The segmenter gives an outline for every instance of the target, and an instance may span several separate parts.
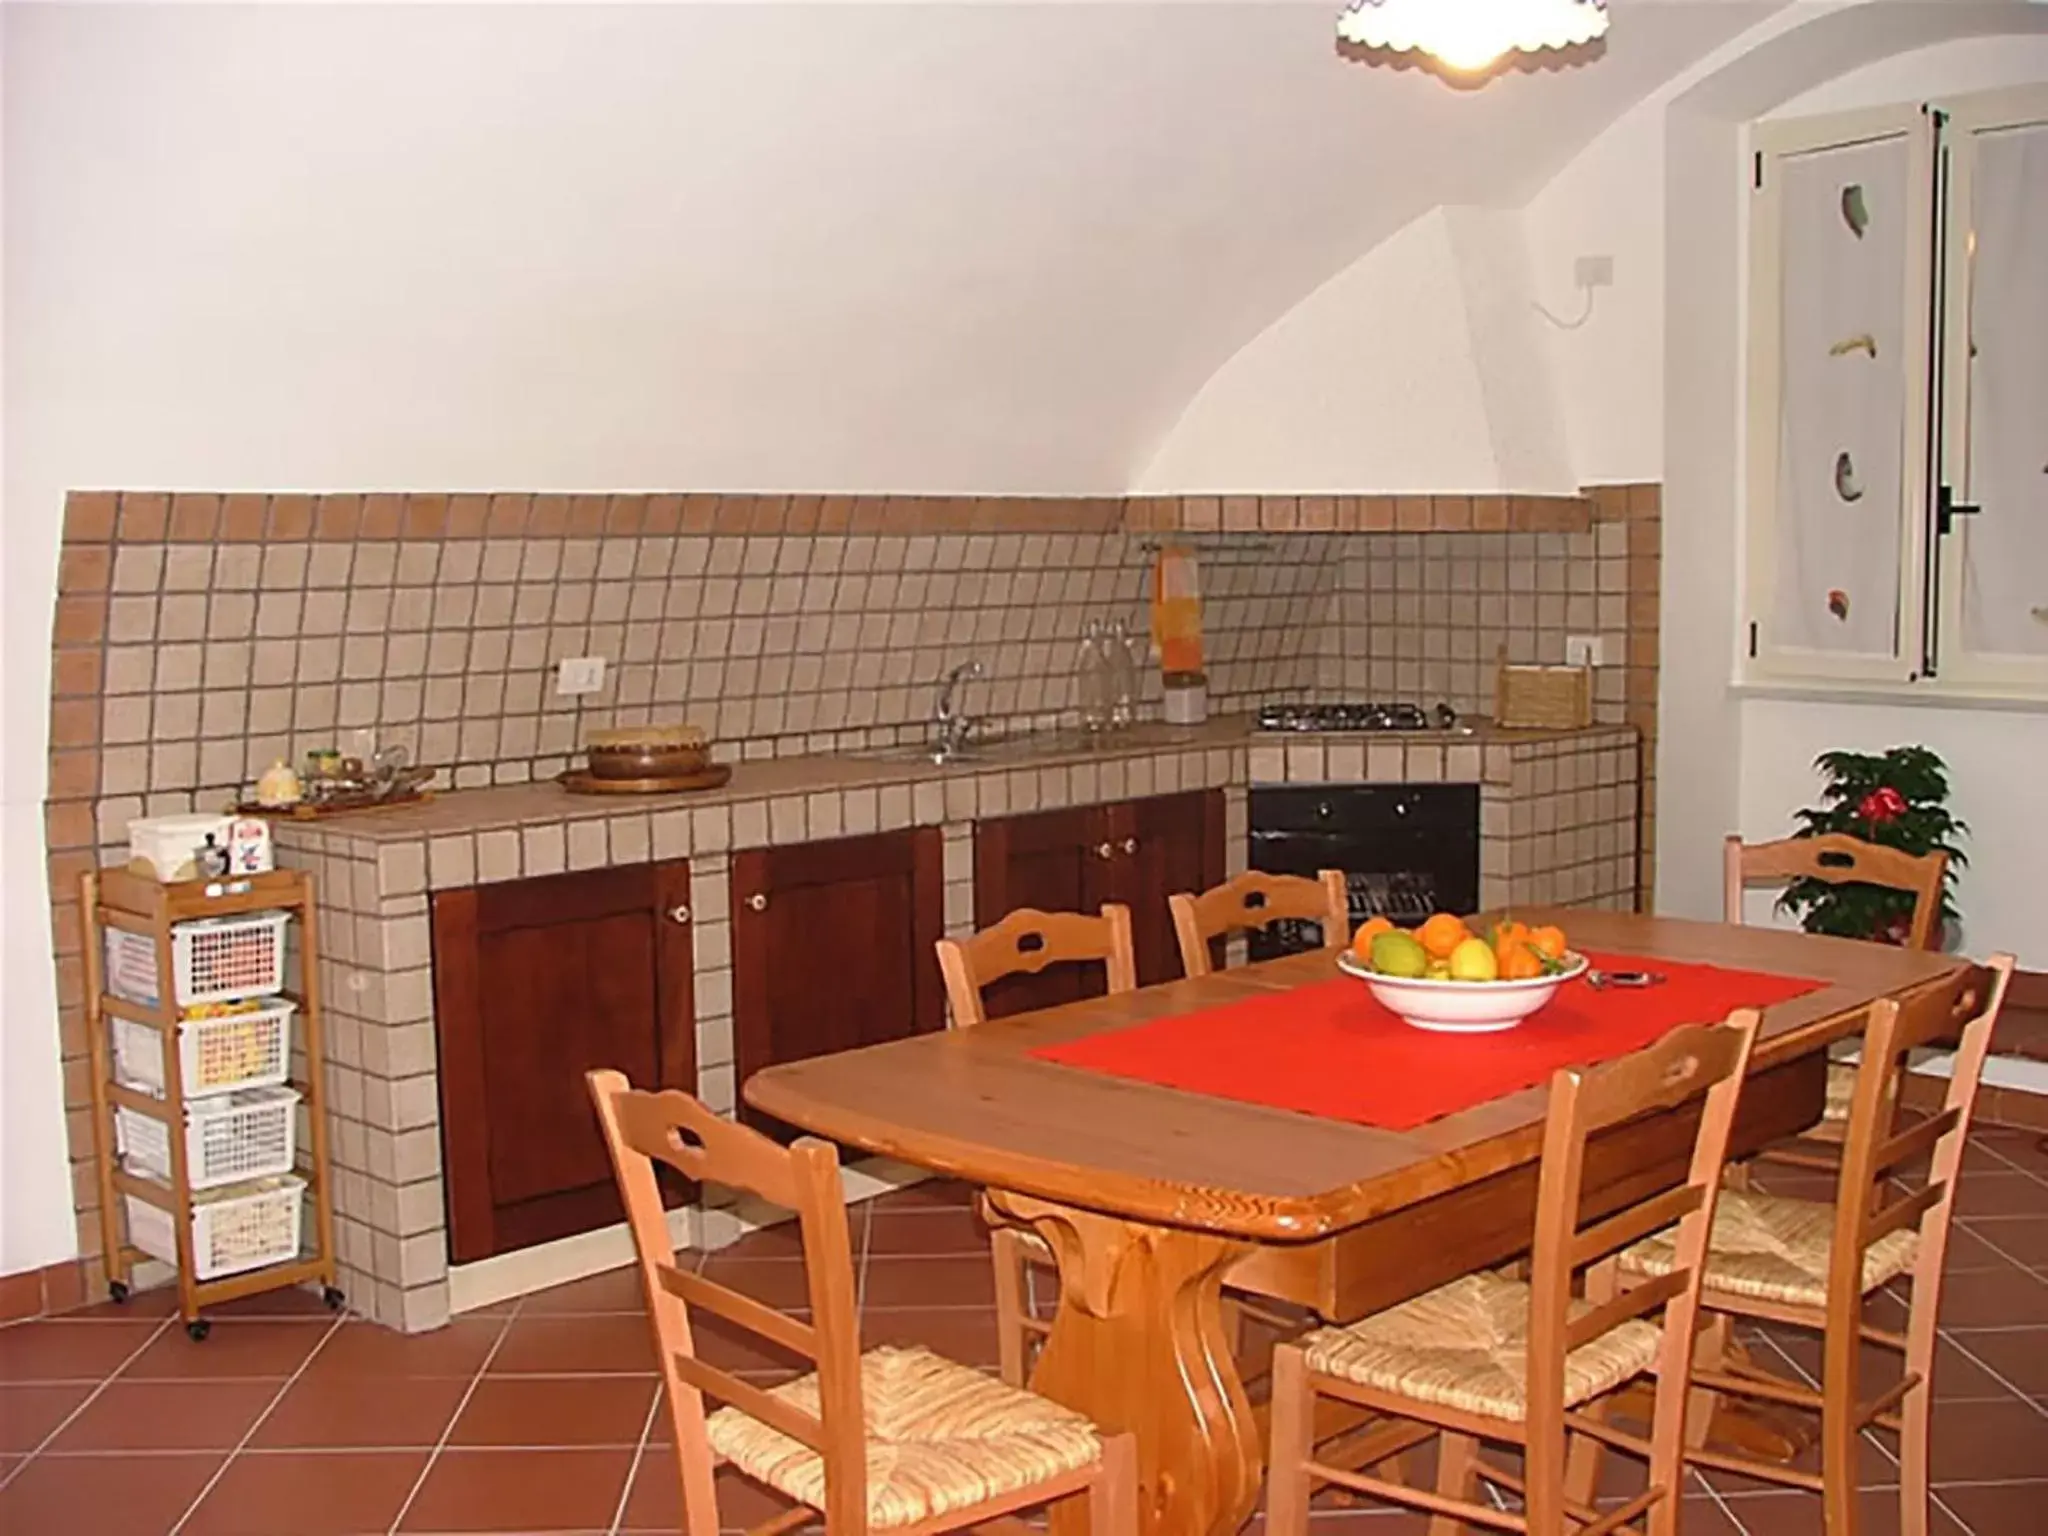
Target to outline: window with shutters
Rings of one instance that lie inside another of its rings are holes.
[[[1753,137],[1749,318],[1745,650],[1750,680],[1974,697],[2048,700],[2048,90],[2037,88],[1758,126]]]

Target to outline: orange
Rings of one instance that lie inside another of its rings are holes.
[[[1374,915],[1357,929],[1352,942],[1352,949],[1357,958],[1363,961],[1369,960],[1372,941],[1378,933],[1392,931],[1395,925],[1385,915]]]
[[[1558,960],[1562,958],[1567,948],[1566,936],[1561,928],[1554,926],[1546,926],[1533,930],[1528,936],[1527,942],[1549,960]]]
[[[1546,974],[1542,956],[1525,942],[1515,942],[1499,954],[1499,980],[1535,979]]]
[[[1471,936],[1463,921],[1454,915],[1446,913],[1437,913],[1426,920],[1416,932],[1415,937],[1432,960],[1446,960],[1459,945]]]
[[[1489,937],[1498,957],[1504,957],[1508,949],[1518,944],[1527,943],[1530,931],[1525,924],[1513,919],[1504,919],[1491,930]]]

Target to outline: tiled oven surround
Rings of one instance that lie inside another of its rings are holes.
[[[1654,732],[1656,486],[1596,488],[1583,497],[1214,497],[1098,499],[596,495],[74,493],[68,500],[55,621],[48,832],[61,1036],[82,1251],[98,1246],[89,1172],[77,872],[122,855],[129,817],[220,804],[270,762],[371,728],[468,785],[518,783],[554,772],[589,726],[648,717],[697,719],[722,737],[721,754],[759,760],[873,745],[916,733],[943,667],[978,654],[995,674],[966,699],[968,709],[1015,724],[1050,724],[1070,708],[1073,653],[1085,618],[1121,614],[1141,629],[1155,535],[1190,534],[1202,558],[1214,709],[1240,708],[1262,698],[1409,693],[1482,713],[1490,701],[1492,651],[1504,639],[1514,660],[1557,660],[1590,595],[1595,633],[1626,635],[1627,677],[1601,676],[1600,715]],[[552,662],[579,653],[610,659],[606,690],[580,707],[551,693]]]
[[[743,766],[726,790],[629,807],[570,799],[548,785],[504,787],[324,824],[280,823],[283,858],[316,874],[327,931],[324,994],[330,1021],[338,1245],[351,1302],[374,1319],[410,1331],[436,1326],[449,1314],[427,907],[432,890],[682,856],[691,859],[700,1094],[717,1109],[735,1106],[729,858],[738,849],[921,826],[942,828],[945,919],[950,932],[972,927],[972,824],[982,818],[1202,788],[1226,789],[1226,835],[1236,868],[1243,863],[1247,782],[1461,780],[1481,783],[1483,898],[1503,904],[1556,900],[1618,908],[1633,906],[1634,734],[1624,726],[1569,734],[1495,734],[1471,740],[1329,738],[1270,746],[1236,719],[1178,737],[1163,726],[1142,729],[1122,754],[996,770],[789,758]],[[699,1242],[716,1247],[740,1234],[737,1216],[714,1200],[700,1215]]]

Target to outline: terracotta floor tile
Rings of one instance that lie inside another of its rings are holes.
[[[478,1382],[450,1435],[451,1446],[633,1446],[639,1442],[657,1386],[653,1379],[628,1377],[487,1377]]]
[[[957,1362],[993,1372],[998,1358],[998,1333],[993,1311],[961,1310],[940,1312],[908,1310],[871,1313],[862,1320],[862,1347],[921,1345]]]
[[[386,1451],[310,1454],[282,1453],[237,1455],[189,1517],[179,1536],[345,1536],[384,1536],[429,1459],[426,1451],[390,1452]]]
[[[778,1259],[734,1258],[721,1251],[706,1257],[699,1271],[706,1278],[747,1295],[770,1306],[787,1311],[808,1308],[809,1300],[805,1264]]]
[[[682,1502],[676,1461],[666,1446],[650,1446],[641,1458],[624,1511],[621,1531],[658,1531],[668,1536],[682,1529]],[[720,1523],[723,1530],[743,1530],[788,1510],[790,1504],[729,1466],[716,1472]]]
[[[798,1368],[809,1369],[798,1358],[737,1326],[701,1310],[693,1316],[694,1343],[699,1357],[706,1363],[722,1369],[748,1375],[787,1375]]]
[[[718,1250],[715,1256],[724,1259],[765,1259],[800,1260],[803,1256],[801,1239],[797,1223],[783,1222],[748,1233],[736,1242]],[[865,1221],[857,1213],[857,1209],[848,1212],[851,1236],[857,1248],[863,1236]]]
[[[338,1328],[307,1365],[304,1376],[324,1380],[341,1376],[407,1377],[457,1377],[467,1380],[480,1369],[506,1324],[505,1318],[479,1319],[464,1316],[435,1331],[407,1336],[366,1321],[352,1320]]]
[[[1971,1173],[1958,1181],[1955,1210],[1961,1217],[2032,1215],[2048,1214],[2048,1185],[2024,1172],[2014,1171]]]
[[[167,1285],[131,1294],[127,1301],[118,1303],[108,1300],[98,1300],[91,1305],[62,1314],[66,1321],[111,1321],[159,1318],[171,1315],[178,1311],[178,1294],[175,1286]]]
[[[1819,1536],[1823,1525],[1820,1496],[1795,1490],[1733,1496],[1727,1500],[1730,1508],[1752,1536]],[[1865,1489],[1859,1503],[1857,1536],[1899,1536],[1898,1495],[1895,1486],[1882,1489]],[[1930,1508],[1928,1536],[1972,1536],[1966,1529],[1948,1517],[1937,1505]],[[1980,1532],[1976,1536],[2020,1536],[2015,1532]]]
[[[0,1385],[0,1453],[24,1453],[32,1451],[95,1390],[95,1384],[81,1382],[37,1385]]]
[[[51,1533],[55,1536],[153,1536],[170,1531],[225,1458],[218,1453],[117,1458],[39,1456],[22,1468],[0,1493],[0,1532]]]
[[[994,1305],[993,1270],[986,1254],[958,1254],[949,1256],[917,1258],[870,1256],[862,1280],[863,1306],[869,1308],[929,1307],[935,1305]]]
[[[124,1379],[197,1380],[232,1378],[286,1378],[298,1370],[337,1323],[331,1319],[281,1318],[217,1322],[204,1341],[195,1341],[177,1324],[165,1329],[122,1373]]]
[[[2048,1268],[2048,1214],[2023,1216],[1973,1218],[1956,1224],[1977,1238],[2000,1251],[2011,1261],[2038,1268]]]
[[[1980,1225],[1968,1225],[1959,1221],[1951,1225],[1944,1272],[1950,1276],[1972,1271],[2011,1268],[2015,1257],[1993,1246],[1994,1234],[1985,1232]],[[2010,1219],[2013,1224],[2025,1224],[2029,1218]],[[1989,1220],[1994,1227],[2000,1224],[1996,1219],[1979,1219],[1980,1223]],[[1987,1236],[1993,1236],[1993,1241],[1986,1241]]]
[[[1945,1275],[1941,1296],[1940,1317],[1944,1325],[1954,1327],[1990,1327],[2039,1324],[2048,1325],[2048,1280],[2009,1266],[1996,1270]]]
[[[630,1266],[605,1272],[535,1293],[522,1299],[517,1309],[519,1315],[538,1313],[625,1313],[644,1314],[645,1302],[638,1270]]]
[[[2012,1395],[2011,1390],[1968,1353],[1949,1340],[1939,1340],[1934,1361],[1934,1389],[1937,1402],[1968,1398],[2000,1398]],[[1866,1344],[1860,1354],[1861,1387],[1865,1395],[1898,1381],[1903,1366],[1900,1353],[1877,1345]],[[1811,1377],[1818,1380],[1823,1369],[1824,1342],[1819,1335],[1780,1338],[1779,1345]],[[1779,1362],[1766,1360],[1766,1365],[1775,1368]]]
[[[492,1375],[531,1374],[654,1374],[659,1369],[649,1322],[640,1315],[568,1316],[543,1314],[512,1319],[488,1367]]]
[[[513,1452],[484,1450],[448,1450],[436,1458],[399,1529],[408,1532],[519,1532],[608,1531],[619,1506],[634,1457],[633,1450],[621,1448]]]
[[[161,1320],[80,1323],[67,1320],[39,1320],[0,1327],[0,1381],[19,1382],[82,1380],[95,1382],[108,1376],[145,1345],[163,1326]]]
[[[2021,1391],[2037,1395],[2048,1394],[2048,1328],[2032,1327],[2010,1330],[1953,1330],[1953,1341]]]
[[[869,1255],[929,1255],[986,1254],[989,1243],[988,1229],[970,1207],[903,1207],[876,1210],[869,1232]]]
[[[1934,1417],[1932,1475],[1937,1484],[1953,1481],[1982,1481],[2040,1476],[2048,1449],[2048,1418],[2036,1405],[2021,1399],[2013,1398],[1995,1402],[1963,1402],[1944,1405]]]
[[[1938,1490],[1942,1500],[1978,1536],[2015,1536],[2040,1529],[2044,1522],[2043,1510],[2048,1508],[2048,1479],[2000,1483],[1947,1485]]]
[[[116,1381],[110,1382],[51,1443],[51,1452],[123,1450],[232,1450],[276,1396],[281,1383],[266,1381]]]
[[[314,1447],[380,1448],[432,1448],[438,1443],[468,1391],[469,1379],[449,1377],[400,1378],[355,1374],[316,1378],[310,1371],[293,1383],[253,1436],[252,1445],[266,1449]]]

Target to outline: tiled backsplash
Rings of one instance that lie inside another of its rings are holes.
[[[1012,724],[1048,723],[1074,706],[1074,661],[1085,620],[1122,616],[1142,635],[1153,545],[1162,532],[1192,540],[1201,559],[1213,710],[1230,712],[1267,697],[1441,697],[1468,714],[1489,708],[1496,647],[1517,661],[1562,661],[1567,632],[1610,636],[1628,659],[1597,674],[1598,716],[1655,733],[1657,487],[1599,487],[1584,497],[1209,497],[1106,499],[588,495],[73,493],[68,503],[55,618],[48,825],[60,1008],[74,1149],[87,1147],[76,873],[124,854],[128,818],[222,802],[270,763],[371,730],[466,785],[523,781],[557,771],[591,726],[656,718],[696,720],[721,739],[721,756],[780,756],[879,744],[920,733],[945,669],[978,656],[991,673],[962,697],[969,712]],[[604,692],[580,701],[554,695],[555,661],[602,654],[609,664]],[[1142,667],[1145,700],[1157,699],[1156,671]]]

